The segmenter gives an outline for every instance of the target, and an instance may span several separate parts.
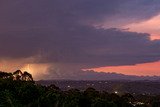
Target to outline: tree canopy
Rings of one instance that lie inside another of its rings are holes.
[[[0,107],[159,107],[160,105],[160,97],[158,96],[148,96],[140,95],[137,97],[129,93],[124,93],[123,95],[119,95],[115,93],[109,93],[105,91],[101,92],[102,91],[98,91],[91,87],[88,87],[85,91],[81,91],[77,89],[71,89],[67,91],[64,91],[59,88],[53,84],[48,86],[44,86],[36,83],[37,82],[34,82],[31,74],[27,72],[23,72],[20,70],[18,70],[12,73],[0,72]]]

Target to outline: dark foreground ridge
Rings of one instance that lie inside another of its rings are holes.
[[[110,93],[106,91],[98,91],[92,87],[88,87],[88,88],[82,91],[74,88],[71,88],[65,91],[52,84],[50,85],[41,85],[34,82],[31,74],[27,73],[22,73],[20,70],[13,73],[0,72],[0,107],[160,107],[160,96],[158,95],[135,94],[127,93],[120,93],[117,91]],[[24,74],[28,74],[25,77]]]

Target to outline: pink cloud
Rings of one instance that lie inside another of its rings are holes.
[[[142,75],[144,76],[148,75],[151,76],[156,75],[160,75],[160,68],[159,64],[160,66],[160,61],[156,61],[158,62],[146,63],[133,65],[117,66],[102,67],[98,68],[94,68],[92,69],[98,72],[102,72],[100,71],[107,72],[113,72],[125,74],[130,75],[140,75],[138,76]]]
[[[160,23],[160,15],[156,16],[152,18],[151,19],[136,23],[133,23],[123,26],[123,28],[129,28],[129,31],[133,31],[138,32],[147,33],[151,34],[151,40],[160,39],[160,25],[159,27]]]

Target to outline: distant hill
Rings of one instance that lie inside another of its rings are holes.
[[[160,82],[160,76],[143,76],[127,75],[118,73],[114,73],[113,71],[113,73],[97,72],[96,72],[92,70],[87,70],[89,71],[84,71],[76,72],[78,73],[74,76],[66,76],[63,78],[51,78],[52,81],[52,79],[55,80],[154,80],[152,81],[159,80]]]

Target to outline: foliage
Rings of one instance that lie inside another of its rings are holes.
[[[151,97],[140,95],[136,98],[136,96],[132,96],[132,95],[128,93],[121,95],[117,95],[119,94],[105,92],[105,91],[101,92],[97,91],[93,88],[88,88],[84,91],[82,91],[75,89],[71,89],[67,91],[62,91],[57,87],[55,85],[45,86],[40,85],[35,83],[33,80],[32,75],[27,72],[22,73],[20,70],[15,71],[17,72],[12,73],[0,72],[0,107],[152,107],[159,107],[160,105],[160,97],[158,96],[149,96]]]
[[[25,71],[23,74],[21,70],[18,70],[12,73],[9,73],[0,71],[0,78],[3,79],[17,80],[28,81],[33,81],[33,78],[31,74]]]

